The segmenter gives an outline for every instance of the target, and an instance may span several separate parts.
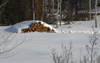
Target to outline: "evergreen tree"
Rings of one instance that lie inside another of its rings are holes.
[[[19,0],[19,10],[18,10],[20,14],[19,15],[19,19],[22,19],[19,21],[29,20],[30,18],[30,9],[29,11],[30,7],[29,2],[28,0]]]
[[[46,6],[47,8],[46,3],[47,3],[46,0],[40,0],[39,3],[38,7],[39,7],[36,12],[36,20],[41,20],[42,18],[44,22],[48,23],[48,20],[47,15],[48,17],[46,10]],[[44,9],[44,10],[43,11],[43,9]]]
[[[6,6],[9,1],[10,0],[0,0],[0,17],[1,19],[1,15],[4,10]]]
[[[43,17],[43,21],[47,23],[48,23],[48,21],[46,9],[46,0],[44,0],[44,6]]]
[[[67,10],[65,16],[67,16],[63,19],[66,21],[68,21],[69,24],[69,21],[73,21],[84,20],[84,21],[89,20],[89,0],[65,0],[68,4]],[[93,14],[91,18],[93,19]],[[93,1],[92,2],[93,4]],[[93,7],[92,8],[93,10]]]
[[[42,7],[43,1],[44,0],[40,0],[38,5],[39,7],[37,11],[36,9],[36,20],[41,20],[42,14],[42,9],[43,5]]]
[[[1,17],[1,19],[0,19],[2,24],[7,24],[5,25],[13,24],[26,20],[30,20],[31,19],[30,15],[31,17],[30,12],[29,8],[30,10],[29,0],[10,0],[5,8],[5,9]]]
[[[54,13],[53,8],[53,1],[49,0],[47,0],[48,5],[47,6],[47,11],[48,17],[48,21],[50,24],[53,23],[53,11]]]

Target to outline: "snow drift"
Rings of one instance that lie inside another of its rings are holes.
[[[25,21],[18,23],[6,29],[4,29],[8,32],[14,32],[21,33],[21,30],[25,28],[29,28],[31,24],[32,23],[36,23],[40,22],[45,26],[50,28],[51,29],[55,30],[56,33],[57,31],[57,30],[53,28],[53,27],[42,21]]]

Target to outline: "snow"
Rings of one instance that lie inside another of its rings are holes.
[[[92,34],[93,32],[94,27],[95,29],[96,34],[97,33],[100,33],[100,16],[97,16],[98,20],[97,21],[97,26],[99,27],[95,28],[95,21],[96,20],[88,21],[74,21],[70,23],[72,24],[59,26],[59,28],[55,30],[58,30],[60,34],[61,33],[85,33]]]
[[[38,22],[36,23],[41,22],[43,25],[44,23],[44,26],[51,28],[49,29],[54,29],[56,33],[58,31],[56,30],[51,26],[47,24],[42,21],[37,21],[39,20],[35,21],[24,21],[16,24],[6,29],[4,29],[8,32],[16,32],[21,33],[21,30],[24,28],[29,28],[32,23],[34,23]]]
[[[91,34],[94,33],[93,29],[95,26],[95,22],[93,19],[90,23],[90,21],[77,21],[73,23],[70,24],[72,25],[64,25],[64,22],[62,22],[62,25],[64,26],[58,26],[60,27],[55,29],[53,26],[49,25],[48,24],[41,21],[25,21],[21,22],[9,27],[6,29],[4,29],[8,32],[16,32],[21,33],[21,31],[23,28],[27,28],[32,24],[30,23],[42,22],[40,23],[44,24],[44,26],[48,27],[55,30],[56,33],[87,33]],[[98,20],[99,18],[97,26],[98,25],[97,29],[96,27],[95,29],[95,33],[100,33],[99,27],[100,27],[99,23],[100,25],[100,20],[99,22],[100,18],[99,19],[100,16],[98,16]],[[60,24],[60,23],[59,22],[59,24]],[[75,24],[74,25],[74,23],[75,23]]]
[[[12,57],[6,59],[0,60],[0,63],[9,63],[7,62],[12,63],[41,63],[39,62],[46,63],[51,63],[52,61],[50,54],[51,54],[51,49],[56,48],[59,52],[61,49],[61,45],[62,43],[68,47],[69,46],[69,42],[71,42],[72,40],[73,44],[73,48],[74,52],[72,53],[76,53],[76,54],[73,55],[77,56],[77,53],[78,52],[80,48],[84,49],[85,47],[85,45],[88,41],[88,34],[65,34],[61,33],[63,34],[55,33],[51,33],[53,34],[47,33],[28,33],[22,34],[18,33],[16,37],[14,37],[18,39],[18,37],[20,41],[22,39],[20,39],[21,37],[25,38],[22,36],[26,36],[31,38],[32,36],[32,40],[30,41],[28,41],[24,43],[9,53],[16,53],[16,51],[18,51],[20,52],[16,55]],[[81,41],[82,40],[84,41]],[[78,45],[80,46],[77,46]]]
[[[97,13],[100,13],[100,7],[97,7]],[[93,9],[91,13],[95,13],[95,9]]]
[[[51,63],[52,61],[51,54],[51,50],[54,48],[58,51],[60,52],[61,48],[61,44],[63,43],[65,47],[66,45],[67,49],[69,46],[69,42],[74,42],[72,43],[73,45],[73,54],[75,57],[73,58],[77,58],[78,56],[78,54],[80,50],[81,47],[83,51],[84,54],[85,52],[84,53],[85,49],[85,46],[88,42],[88,38],[90,34],[78,33],[80,34],[74,34],[66,33],[68,34],[62,33],[24,33],[26,34],[22,33],[23,34],[18,33],[14,40],[16,39],[20,40],[24,38],[24,36],[27,36],[28,39],[29,37],[33,39],[29,41],[25,41],[25,43],[24,43],[12,51],[8,53],[8,55],[11,54],[18,52],[20,52],[16,55],[6,59],[0,60],[0,63],[9,63],[7,62],[12,63],[41,63],[39,62],[46,63]]]
[[[69,43],[72,42],[73,49],[72,47],[74,58],[75,60],[79,59],[79,53],[80,49],[82,49],[82,53],[83,55],[86,54],[86,47],[85,47],[89,40],[89,36],[93,34],[94,33],[92,27],[94,27],[94,29],[98,36],[99,39],[100,37],[100,16],[98,16],[98,26],[99,27],[95,28],[95,22],[94,20],[90,21],[77,21],[73,23],[75,24],[71,23],[71,25],[63,25],[58,27],[60,28],[55,28],[57,31],[57,33],[40,33],[36,32],[32,33],[20,33],[21,29],[24,28],[28,28],[31,23],[40,22],[40,21],[26,21],[18,23],[12,26],[0,26],[0,34],[1,32],[0,38],[3,36],[7,37],[7,34],[12,34],[9,38],[9,39],[14,38],[10,41],[11,43],[5,48],[8,49],[14,46],[14,44],[19,43],[23,41],[25,39],[24,43],[19,46],[15,49],[11,51],[6,54],[5,54],[1,57],[0,58],[0,63],[9,63],[7,62],[12,63],[51,63],[52,61],[51,52],[54,47],[58,52],[61,52],[61,48],[62,44],[62,42],[67,49],[69,47]],[[54,27],[51,25],[49,25],[41,21],[44,25],[49,27],[52,28]],[[3,56],[9,56],[11,55],[14,54],[14,56],[10,56],[12,57],[2,59]],[[98,54],[100,55],[100,50],[98,50]],[[4,39],[0,39],[0,42],[3,40]],[[17,33],[11,33],[13,32],[19,32]],[[100,40],[100,39],[98,40],[99,42]]]

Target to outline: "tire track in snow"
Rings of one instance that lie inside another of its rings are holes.
[[[100,31],[60,31],[57,33],[88,33],[89,34],[100,33]]]

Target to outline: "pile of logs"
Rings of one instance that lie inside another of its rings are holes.
[[[45,26],[40,22],[36,23],[32,23],[29,28],[25,28],[21,30],[21,33],[34,32],[46,32],[51,33],[55,33],[55,30],[54,29],[50,29],[50,28]]]

